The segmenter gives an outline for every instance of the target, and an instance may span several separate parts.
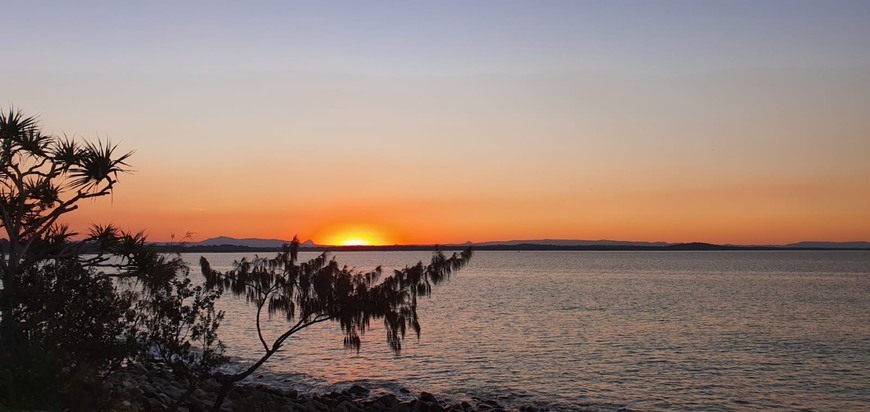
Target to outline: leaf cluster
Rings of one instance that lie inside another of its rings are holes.
[[[305,262],[298,261],[299,241],[295,239],[273,258],[259,258],[237,261],[231,271],[223,272],[213,270],[205,257],[200,259],[201,270],[206,279],[206,288],[227,291],[237,296],[243,296],[258,307],[258,330],[263,348],[268,351],[278,348],[286,337],[311,324],[327,321],[337,322],[345,334],[344,346],[358,351],[361,343],[360,336],[370,327],[372,320],[382,320],[386,330],[386,340],[392,350],[400,352],[405,334],[411,329],[419,338],[420,326],[417,311],[417,297],[430,296],[433,286],[446,280],[468,262],[472,255],[471,248],[448,257],[437,250],[428,264],[419,261],[416,265],[397,270],[384,278],[381,267],[365,272],[340,265],[326,253]],[[259,329],[259,317],[264,307],[269,316],[281,315],[293,326],[269,347]]]
[[[179,256],[158,254],[142,233],[125,232],[112,225],[94,225],[80,240],[60,219],[76,209],[83,200],[110,195],[119,175],[130,171],[127,162],[133,152],[121,153],[110,142],[84,142],[42,134],[36,118],[11,109],[0,113],[0,226],[6,237],[0,240],[0,407],[7,406],[50,408],[57,405],[78,405],[83,410],[94,409],[92,393],[100,388],[94,383],[127,360],[155,356],[163,358],[179,375],[194,384],[227,359],[216,333],[223,315],[213,307],[221,293],[191,286],[187,268]],[[82,404],[71,401],[75,397],[82,399]]]
[[[98,390],[100,379],[139,350],[133,339],[135,329],[132,291],[118,291],[111,280],[97,276],[93,268],[87,268],[76,259],[63,259],[28,267],[19,279],[20,283],[12,314],[19,323],[25,344],[14,351],[7,345],[0,345],[0,398],[12,406],[49,408],[53,405],[74,405],[82,410],[95,407],[92,397],[83,395]]]
[[[206,290],[201,286],[192,287],[190,278],[181,277],[172,280],[159,289],[153,290],[149,298],[138,302],[137,311],[143,315],[141,328],[138,335],[140,344],[152,354],[157,356],[170,366],[178,377],[196,381],[208,378],[215,368],[227,362],[229,358],[223,354],[225,347],[217,338],[217,330],[224,316],[224,312],[215,310],[214,305],[221,295],[219,291]]]
[[[62,216],[77,209],[82,200],[111,194],[120,174],[130,171],[127,161],[133,152],[119,153],[116,145],[103,141],[81,143],[71,138],[62,138],[42,133],[36,117],[25,115],[19,110],[10,109],[6,112],[0,112],[0,226],[7,233],[8,247],[0,249],[0,280],[14,284],[20,270],[46,257],[65,256],[57,248],[65,243],[73,235],[68,228],[58,223]]]

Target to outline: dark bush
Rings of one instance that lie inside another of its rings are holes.
[[[97,393],[101,379],[137,350],[132,335],[135,317],[132,308],[133,294],[129,292],[118,292],[110,279],[96,275],[93,269],[85,268],[74,258],[27,268],[20,277],[19,292],[13,311],[19,323],[25,344],[15,348],[4,347],[0,359],[0,401],[13,408],[51,408],[61,406],[84,409],[96,407]]]

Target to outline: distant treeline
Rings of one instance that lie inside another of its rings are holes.
[[[870,250],[866,248],[811,248],[805,247],[751,246],[719,245],[706,243],[683,243],[664,246],[608,245],[556,245],[534,244],[499,245],[488,245],[474,246],[474,250],[479,251],[751,251],[826,250]],[[462,250],[468,247],[467,245],[393,245],[389,246],[317,246],[300,247],[300,251],[320,252],[329,251],[335,252],[340,251],[431,251],[437,249],[447,251]],[[202,245],[163,245],[157,244],[156,249],[161,252],[202,253],[235,253],[278,252],[281,248],[275,247],[254,247],[235,245],[206,246]]]
[[[823,251],[827,250],[858,251],[868,251],[870,248],[854,247],[804,247],[782,246],[753,246],[721,245],[695,242],[697,243],[684,243],[661,246],[627,245],[557,245],[535,244],[488,245],[472,246],[477,251],[802,251]],[[281,247],[256,247],[237,245],[175,245],[153,243],[155,250],[162,253],[245,253],[276,252],[281,251]],[[299,250],[304,252],[371,251],[432,251],[436,249],[447,251],[462,251],[469,245],[396,245],[382,246],[302,246]],[[0,248],[4,253],[8,252],[8,241],[0,238]],[[84,253],[96,251],[95,247],[84,245]]]

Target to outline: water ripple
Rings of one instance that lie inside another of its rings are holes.
[[[427,391],[458,400],[495,399],[511,408],[527,405],[554,410],[745,410],[749,409],[804,410],[868,410],[870,396],[870,252],[542,252],[538,253],[480,252],[471,265],[421,304],[422,338],[409,338],[400,357],[391,354],[377,325],[363,337],[362,353],[343,351],[341,335],[331,325],[318,325],[289,340],[287,347],[268,363],[256,380],[318,392],[338,390],[355,383],[408,398],[406,391]],[[227,317],[220,335],[241,364],[259,356],[252,309],[239,300],[223,299]],[[428,253],[400,252],[339,253],[339,262],[365,269],[383,264],[389,269],[429,259]],[[208,255],[215,268],[226,268],[237,255]],[[286,325],[278,319],[265,322],[266,331],[275,337]],[[184,256],[194,264],[199,255]]]

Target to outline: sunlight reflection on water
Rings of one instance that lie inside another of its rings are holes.
[[[478,252],[469,266],[421,302],[422,339],[408,336],[402,354],[396,357],[384,342],[383,330],[377,325],[364,336],[361,353],[345,351],[336,325],[318,325],[298,334],[263,369],[262,381],[314,391],[341,389],[353,382],[395,393],[403,386],[415,392],[424,390],[455,399],[492,398],[508,406],[534,405],[566,410],[579,409],[743,409],[747,408],[864,410],[870,403],[870,252]],[[232,297],[220,303],[227,314],[219,334],[237,360],[246,363],[261,354],[254,326],[254,308]],[[337,252],[338,262],[363,269],[401,267],[431,258],[428,252]],[[226,269],[243,254],[207,254],[215,269]],[[277,319],[265,323],[270,334],[278,334],[285,323]],[[184,258],[196,269],[200,254],[186,254]]]

